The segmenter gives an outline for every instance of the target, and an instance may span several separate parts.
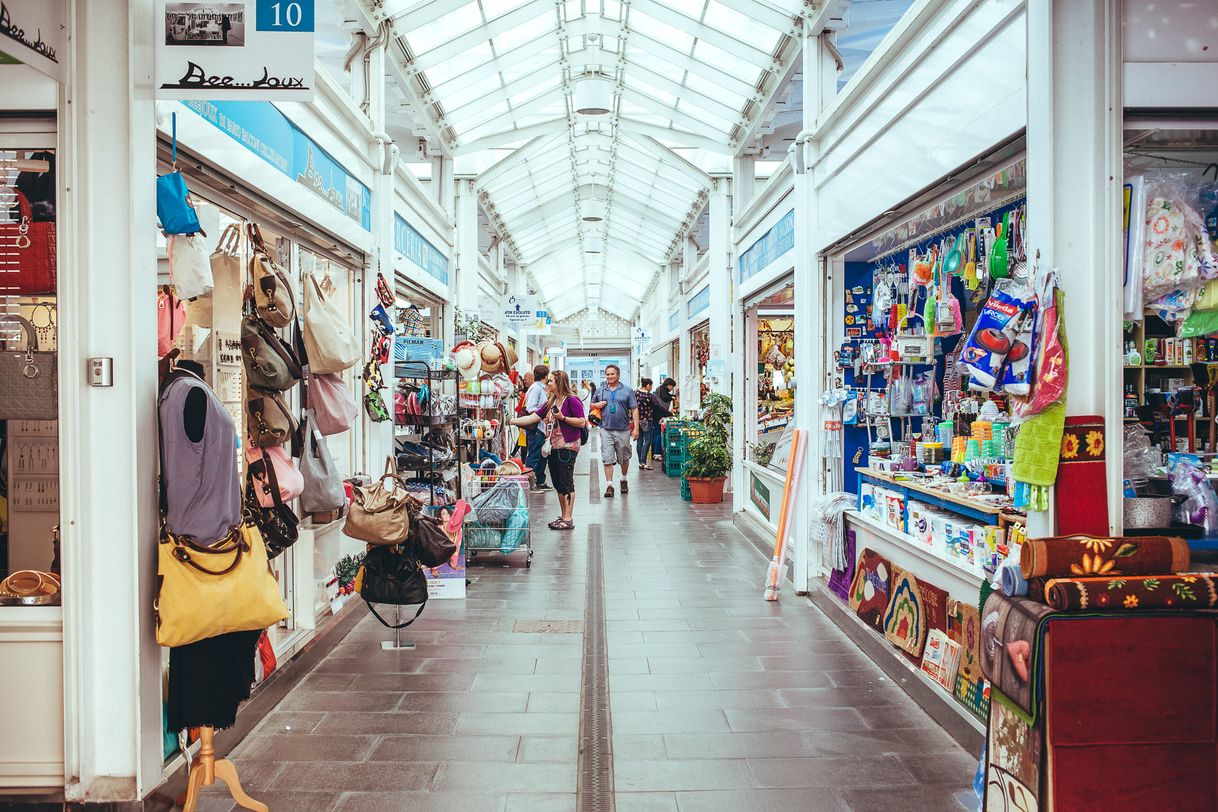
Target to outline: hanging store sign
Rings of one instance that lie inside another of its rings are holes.
[[[523,325],[521,329],[525,332],[536,335],[548,335],[552,333],[552,320],[547,310],[539,308],[533,311],[533,319],[528,323]]]
[[[741,254],[738,261],[740,282],[744,282],[764,269],[787,252],[793,250],[795,244],[794,221],[794,210],[791,210],[751,246]]]
[[[442,252],[427,240],[399,214],[394,214],[394,242],[396,251],[446,286],[449,284],[449,260]]]
[[[269,102],[224,102],[188,101],[183,104],[276,169],[312,191],[367,230],[371,227],[371,191]]]
[[[0,55],[6,55],[62,83],[65,79],[66,28],[64,22],[65,4],[60,0],[3,0],[0,4]]]
[[[533,295],[517,295],[507,297],[503,309],[503,315],[505,323],[514,326],[524,326],[536,323],[538,306],[537,297]]]
[[[671,313],[668,320],[669,329],[672,331],[676,331],[679,327],[680,323],[680,312],[679,309]]]
[[[251,2],[165,2],[157,2],[156,99],[269,100],[311,101],[314,96],[314,0],[255,0]]]

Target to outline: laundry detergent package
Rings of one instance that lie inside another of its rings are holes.
[[[1008,360],[1021,363],[1025,380],[1029,367],[1027,360],[1031,354],[1028,333],[1023,330],[1025,318],[1031,318],[1034,302],[1033,293],[1028,286],[1009,279],[998,282],[982,309],[961,354],[961,364],[970,376],[970,388],[984,391],[993,390],[1002,379],[1003,367]]]

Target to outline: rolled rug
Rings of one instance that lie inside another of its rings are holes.
[[[1182,573],[1111,578],[1062,578],[1049,580],[1046,585],[1046,601],[1052,608],[1063,611],[1084,611],[1200,610],[1218,607],[1218,587],[1212,574]]]
[[[1007,596],[1020,597],[1028,596],[1029,583],[1023,576],[1020,565],[1012,555],[997,567],[995,580],[1001,592]]]
[[[1121,537],[1056,536],[1047,538],[1026,540],[1021,548],[1020,561],[1023,578],[1046,577],[1085,577],[1094,576],[1149,575],[1187,571],[1190,560],[1188,543],[1180,538],[1160,536]]]

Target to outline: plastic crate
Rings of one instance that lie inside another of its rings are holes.
[[[685,501],[691,501],[692,497],[688,480],[685,476],[681,476],[681,486],[680,490],[681,498]]]
[[[686,468],[688,460],[678,460],[676,461],[666,458],[665,463],[665,474],[670,477],[681,476]]]

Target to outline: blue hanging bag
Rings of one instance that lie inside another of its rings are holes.
[[[162,230],[168,235],[180,235],[201,233],[202,229],[196,212],[189,198],[189,192],[183,175],[176,169],[176,112],[172,117],[172,162],[174,171],[158,177],[156,183],[157,215],[161,223]]]

